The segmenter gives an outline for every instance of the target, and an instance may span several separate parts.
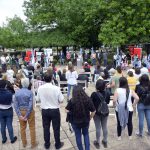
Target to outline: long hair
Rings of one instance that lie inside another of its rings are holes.
[[[79,85],[75,85],[73,89],[72,96],[72,102],[74,105],[74,109],[76,113],[76,117],[78,118],[79,116],[79,118],[85,115],[85,106],[90,98],[89,97],[85,92],[81,86]]]
[[[119,87],[122,88],[126,89],[126,96],[125,109],[127,109],[127,103],[129,95],[129,91],[130,93],[128,82],[126,78],[124,77],[120,77],[119,82]]]
[[[144,74],[140,77],[139,82],[140,80],[140,85],[143,87],[148,87],[150,79],[149,81],[149,79],[148,75]]]

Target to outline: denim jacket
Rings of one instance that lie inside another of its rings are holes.
[[[22,88],[18,90],[17,90],[15,94],[14,103],[15,110],[18,116],[18,117],[22,115],[21,114],[20,110],[22,109],[27,111],[25,117],[28,118],[30,114],[33,109],[33,95],[32,91],[31,91],[26,88]]]

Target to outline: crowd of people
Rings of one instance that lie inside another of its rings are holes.
[[[35,66],[29,65],[22,65],[17,68],[10,65],[2,65],[0,69],[0,121],[1,127],[2,143],[5,144],[7,140],[6,131],[6,127],[7,127],[11,143],[15,143],[17,139],[13,131],[13,111],[14,109],[19,119],[21,139],[23,147],[27,147],[26,128],[28,123],[29,125],[31,141],[31,148],[35,148],[38,144],[36,137],[35,122],[36,124],[34,106],[34,96],[36,95],[38,101],[40,101],[43,128],[44,140],[44,147],[49,150],[50,144],[50,130],[51,122],[53,127],[55,142],[55,148],[60,149],[64,144],[60,139],[60,130],[61,122],[60,105],[64,100],[64,96],[58,85],[59,81],[67,81],[67,104],[65,108],[66,112],[66,120],[72,127],[75,134],[77,146],[79,150],[83,150],[82,139],[83,134],[85,150],[90,150],[89,128],[91,119],[93,119],[96,128],[95,139],[93,143],[96,149],[100,149],[101,142],[105,149],[108,147],[108,133],[107,122],[109,118],[109,110],[108,105],[110,101],[110,97],[113,96],[113,102],[116,114],[117,132],[118,140],[121,140],[121,134],[123,129],[127,126],[129,139],[132,139],[133,131],[133,124],[132,120],[135,107],[137,107],[139,124],[138,132],[135,134],[139,137],[143,137],[144,133],[144,115],[147,123],[147,135],[150,136],[150,80],[149,71],[146,64],[144,62],[140,67],[136,67],[131,64],[127,66],[126,70],[119,65],[115,66],[107,64],[106,59],[104,62],[104,66],[101,66],[99,62],[94,64],[93,78],[91,82],[93,81],[96,90],[89,96],[85,91],[82,86],[78,84],[77,80],[86,80],[87,84],[91,84],[89,81],[89,77],[86,73],[92,71],[91,67],[88,62],[83,63],[83,67],[80,71],[76,70],[72,62],[69,62],[67,67],[62,70],[56,68],[54,63],[45,70],[38,62]],[[35,81],[41,84],[37,86],[37,90],[35,94]],[[103,138],[101,135],[101,127],[103,132]]]

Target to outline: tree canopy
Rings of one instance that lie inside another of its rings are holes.
[[[14,18],[8,19],[8,24],[0,28],[0,45],[4,45],[6,47],[18,47],[22,46],[24,47],[53,46],[61,46],[72,45],[90,47],[98,47],[102,45],[117,46],[128,44],[134,44],[145,43],[150,41],[150,15],[149,11],[150,5],[150,0],[124,0],[126,1],[118,0],[25,0],[24,5],[25,10],[25,14],[27,18],[26,22],[22,21],[19,17],[15,16]]]

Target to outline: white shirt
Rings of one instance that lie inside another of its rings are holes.
[[[144,68],[141,68],[141,73],[142,75],[145,74],[149,75],[149,72],[147,68],[146,67],[142,67]]]
[[[56,86],[51,84],[52,83],[47,83],[45,84],[40,86],[37,93],[37,98],[40,102],[41,100],[41,108],[44,109],[55,109],[59,108],[59,104],[62,102],[63,102],[64,97],[61,92],[59,87]]]
[[[3,55],[1,58],[1,64],[6,64],[6,59]]]
[[[117,98],[118,101],[116,103],[116,111],[118,111],[118,102],[119,104],[124,103],[125,105],[126,99],[126,89],[122,88],[118,88],[116,89],[118,94],[118,100]],[[129,96],[127,104],[127,107],[129,111],[133,111],[133,108],[131,99],[132,93],[131,95],[132,91],[130,90]]]
[[[67,83],[71,85],[76,85],[77,83],[77,81],[78,75],[76,71],[70,72],[72,71],[67,71],[66,74]]]
[[[14,77],[13,79],[14,71],[12,69],[8,69],[10,70],[7,70],[7,75],[8,81],[11,81],[9,82],[14,83]]]

